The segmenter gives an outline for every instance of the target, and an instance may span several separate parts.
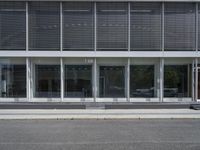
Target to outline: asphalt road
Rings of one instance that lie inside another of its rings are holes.
[[[0,120],[0,150],[200,150],[200,120],[174,120],[166,119],[161,120],[155,119],[157,120]]]

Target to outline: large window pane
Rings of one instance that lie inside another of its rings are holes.
[[[100,66],[100,74],[99,83],[100,91],[99,96],[102,97],[125,97],[125,82],[124,67],[122,66]]]
[[[165,28],[165,50],[177,51],[190,50],[195,50],[195,4],[193,3],[165,3],[165,15],[164,19],[165,25],[164,30]]]
[[[0,97],[18,97],[22,98],[26,97],[26,65],[24,64],[1,64],[0,67]]]
[[[26,32],[25,34],[26,28],[26,13],[25,2],[0,2],[0,49],[3,50],[25,50],[26,46]]]
[[[133,65],[135,66],[130,66],[130,97],[155,97],[155,93],[154,78],[154,65]]]
[[[58,65],[35,65],[35,97],[60,97],[60,66]]]
[[[131,12],[130,21],[131,27],[130,25],[131,46],[131,50],[160,50],[161,48],[161,3],[139,3],[135,2],[137,3],[131,3]]]
[[[188,66],[186,65],[166,65],[164,68],[164,97],[187,97],[189,96],[188,89]]]
[[[59,50],[60,46],[60,20],[59,3],[57,2],[30,2],[29,5],[29,49],[32,50],[49,50],[47,51],[54,50]]]
[[[116,50],[114,51],[121,50],[127,50],[128,44],[128,7],[127,3],[115,3],[109,2],[111,3],[97,3],[97,49],[100,50]]]
[[[86,65],[69,65],[65,66],[65,97],[92,97],[92,66]]]
[[[93,3],[85,2],[65,2],[67,3],[63,3],[63,23],[64,38],[63,42],[64,46],[63,45],[64,50],[94,50],[94,18]]]

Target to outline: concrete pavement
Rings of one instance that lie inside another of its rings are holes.
[[[106,109],[1,109],[0,112],[0,119],[153,119],[157,118],[157,119],[161,118],[168,119],[174,118],[175,119],[200,119],[200,111],[198,110],[186,109],[110,109],[112,110]]]
[[[200,119],[180,119],[176,120],[170,119],[153,119],[141,120],[135,119],[131,120],[125,119],[121,120],[116,120],[0,120],[0,150],[200,150]]]

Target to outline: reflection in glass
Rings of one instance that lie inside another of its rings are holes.
[[[5,50],[25,50],[26,46],[26,7],[25,2],[0,2],[0,49]]]
[[[86,65],[66,65],[65,68],[65,97],[92,97],[92,66]]]
[[[58,65],[35,65],[35,97],[60,97],[60,66]]]
[[[67,2],[63,3],[63,39],[64,37],[63,41],[64,47],[63,45],[64,50],[75,50],[73,51],[79,50],[83,50],[87,51],[90,50],[94,50],[94,18],[93,3],[87,2]]]
[[[97,3],[97,50],[114,51],[118,51],[122,50],[123,51],[128,49],[128,7],[127,3],[119,3],[111,2],[109,3]]]
[[[100,94],[99,92],[100,97],[125,97],[125,82],[124,67],[122,66],[100,66],[100,76],[99,80]]]
[[[154,97],[155,92],[154,81],[154,66],[152,65],[133,65],[135,66],[130,66],[130,97]]]
[[[186,65],[166,65],[164,68],[164,97],[187,97],[189,96],[188,91],[188,66]]]
[[[26,97],[26,65],[15,65],[12,64],[8,65],[0,65],[0,97],[18,97],[22,98]]]
[[[54,50],[59,50],[60,46],[60,4],[57,2],[29,2],[29,49],[32,50],[49,50],[47,51]]]

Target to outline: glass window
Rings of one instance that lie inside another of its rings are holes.
[[[121,66],[100,66],[99,87],[100,87],[99,94],[100,97],[125,97],[125,77],[124,73],[125,67]]]
[[[29,49],[32,50],[49,50],[47,51],[54,50],[59,50],[60,46],[60,12],[59,6],[60,6],[58,2],[29,2]]]
[[[188,89],[188,65],[165,65],[164,70],[164,97],[187,97],[189,96]]]
[[[127,3],[119,3],[111,2],[109,3],[97,3],[97,50],[106,50],[110,51],[115,50],[113,51],[122,50],[127,50],[128,44],[128,7]]]
[[[165,13],[164,22],[165,28],[164,26],[165,34],[164,32],[165,38],[165,50],[174,51],[193,50],[195,50],[195,3],[165,3]]]
[[[66,65],[65,68],[65,97],[92,97],[92,66],[86,65]]]
[[[1,64],[0,67],[0,97],[14,97],[14,98],[18,97],[22,98],[26,97],[26,65],[24,64]]]
[[[90,50],[94,50],[94,18],[93,3],[85,2],[65,2],[67,3],[63,3],[63,34],[64,38],[63,42],[64,46],[63,45],[64,50],[83,50],[87,51]]]
[[[150,3],[139,3],[135,2],[137,3],[131,3],[130,26],[131,46],[131,50],[161,50],[161,3],[154,3],[156,2]]]
[[[3,50],[25,50],[26,48],[26,13],[25,2],[0,2],[0,49]]]
[[[155,97],[155,92],[156,94],[154,83],[154,65],[133,65],[135,66],[130,66],[130,97]]]
[[[35,65],[35,97],[60,97],[60,66],[58,65]]]

